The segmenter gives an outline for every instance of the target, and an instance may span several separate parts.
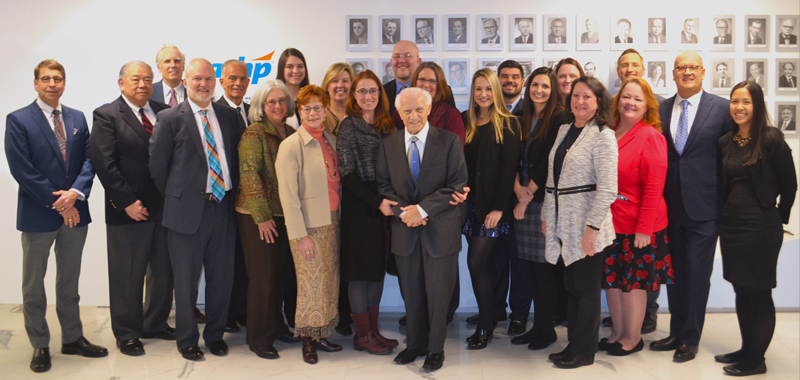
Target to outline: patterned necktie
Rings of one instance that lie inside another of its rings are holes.
[[[219,203],[225,195],[224,179],[214,136],[212,132],[210,124],[207,117],[207,109],[202,109],[202,118],[206,143],[206,149],[208,158],[209,168],[211,173],[212,183],[212,196],[215,201]]]
[[[153,132],[153,126],[151,122],[146,116],[144,112],[144,108],[140,108],[139,111],[142,123],[146,130],[151,136]]]
[[[170,98],[168,102],[169,107],[173,107],[177,105],[178,104],[176,96],[176,93],[174,89],[170,89]]]
[[[412,146],[411,147],[411,151],[409,155],[410,163],[410,167],[413,181],[415,185],[417,184],[420,168],[420,156],[417,144],[418,139],[415,135],[410,138]]]
[[[62,120],[60,116],[61,111],[54,109],[52,113],[53,117],[54,128],[54,132],[65,163],[66,163],[66,150],[67,144],[65,132],[64,127]]]
[[[795,87],[793,83],[793,81],[791,77],[788,77],[789,87]]]
[[[675,147],[679,154],[683,153],[688,136],[688,127],[689,113],[688,106],[690,106],[689,101],[684,99],[680,104],[682,106],[682,110],[679,118],[678,127],[677,132],[676,130]]]

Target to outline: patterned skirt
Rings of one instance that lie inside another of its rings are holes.
[[[468,197],[467,199],[468,211],[467,220],[462,229],[462,233],[467,236],[475,236],[498,237],[501,235],[507,235],[511,233],[511,225],[507,222],[501,222],[494,228],[486,228],[483,221],[479,221],[477,218],[477,200],[473,197]]]
[[[636,248],[634,244],[635,234],[617,234],[613,244],[604,250],[604,259],[602,288],[607,289],[615,288],[627,292],[638,289],[649,291],[657,290],[661,284],[674,284],[674,277],[671,258],[666,229],[651,234],[651,243],[643,248]]]
[[[300,254],[297,239],[290,240],[290,245],[296,271],[298,289],[294,336],[309,337],[316,340],[330,337],[333,330],[338,324],[338,299],[340,275],[339,268],[339,210],[331,212],[331,225],[307,229],[308,236],[312,239],[315,253],[314,257],[309,259]]]
[[[526,260],[541,263],[546,263],[545,252],[545,237],[542,231],[541,212],[543,203],[532,201],[528,205],[525,211],[525,217],[521,220],[514,220],[514,228],[516,244],[517,257]]]

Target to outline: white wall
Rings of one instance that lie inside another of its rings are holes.
[[[120,94],[116,82],[119,68],[126,61],[140,59],[153,64],[157,47],[166,42],[178,45],[188,58],[205,57],[215,63],[243,56],[247,62],[274,51],[270,79],[274,78],[278,57],[286,47],[296,47],[306,55],[311,82],[319,85],[329,64],[349,58],[370,58],[376,70],[379,58],[388,58],[390,53],[377,51],[378,15],[405,14],[404,32],[412,32],[411,14],[437,14],[439,27],[436,37],[443,41],[444,15],[455,11],[471,15],[473,48],[466,52],[445,51],[441,44],[435,52],[422,52],[423,57],[439,59],[469,57],[474,70],[478,58],[534,58],[537,66],[544,61],[572,56],[583,62],[587,58],[609,66],[620,53],[605,46],[598,52],[575,52],[574,44],[568,52],[542,52],[542,16],[546,14],[567,14],[571,21],[569,36],[575,37],[575,13],[596,15],[607,27],[610,16],[629,17],[636,21],[650,17],[686,18],[699,16],[701,32],[708,35],[712,17],[717,11],[713,6],[685,0],[668,2],[654,1],[620,4],[625,14],[610,11],[603,1],[581,0],[566,2],[507,0],[496,4],[503,9],[504,25],[501,34],[508,37],[508,15],[537,13],[538,50],[531,52],[510,52],[507,46],[501,52],[478,52],[475,48],[474,15],[499,12],[486,7],[486,1],[440,2],[405,0],[400,8],[398,2],[366,0],[339,2],[324,1],[288,2],[247,0],[213,1],[142,0],[133,2],[74,0],[33,0],[24,2],[6,2],[0,17],[0,50],[5,52],[2,72],[4,85],[0,91],[0,115],[5,115],[32,102],[37,94],[32,89],[33,67],[43,59],[54,58],[66,67],[68,81],[62,102],[85,113],[90,122],[93,109],[116,98]],[[107,269],[102,186],[97,179],[90,200],[93,217],[84,253],[81,287],[83,305],[108,305]],[[20,233],[15,229],[16,185],[5,162],[1,162],[0,167],[0,198],[7,199],[6,218],[0,218],[0,237],[4,242],[3,264],[0,268],[0,303],[21,303],[21,260]],[[784,247],[779,264],[779,286],[774,293],[777,307],[798,308],[798,241],[793,237]],[[729,1],[724,9],[736,11],[736,33],[741,37],[745,33],[744,14],[768,14],[771,19],[770,33],[774,34],[775,14],[798,14],[798,2],[793,0]],[[370,32],[375,42],[371,52],[347,52],[345,48],[345,16],[351,14],[372,14]],[[709,52],[708,45],[701,45],[701,53],[708,66],[713,58],[733,57],[740,64],[744,58],[767,58],[772,78],[776,57],[797,58],[797,53],[744,53],[741,38],[734,53]],[[729,284],[722,280],[718,258],[708,307],[717,308],[733,307],[733,294]],[[464,252],[461,256],[462,306],[475,308]],[[402,306],[395,279],[388,277],[383,305],[392,309]],[[646,59],[658,58],[670,62],[679,50],[675,48],[659,53],[642,52]],[[777,96],[771,87],[767,101],[798,101],[797,96]],[[51,263],[47,279],[48,291],[52,298],[56,267]],[[798,208],[795,204],[789,229],[798,235]],[[797,137],[792,137],[790,144],[798,156]],[[466,100],[466,95],[459,95],[456,100]],[[603,73],[608,78],[608,66]]]

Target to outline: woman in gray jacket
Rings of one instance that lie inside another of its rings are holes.
[[[618,151],[614,132],[607,127],[612,104],[610,95],[597,79],[582,76],[572,84],[572,90],[567,99],[566,107],[574,114],[575,122],[561,126],[549,156],[549,168],[542,214],[542,227],[546,237],[546,260],[553,265],[562,259],[564,263],[564,285],[569,295],[568,332],[569,345],[562,352],[551,354],[550,359],[558,368],[574,368],[592,364],[596,354],[600,316],[600,304],[602,265],[603,255],[598,253],[611,244],[615,235],[610,208],[617,196],[617,163]]]

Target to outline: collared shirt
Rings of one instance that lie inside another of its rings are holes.
[[[62,120],[62,124],[65,129],[65,135],[66,133],[66,126],[63,115],[62,108],[60,103],[54,108],[47,104],[40,98],[37,97],[36,101],[38,105],[43,112],[50,126],[50,129],[55,133],[55,126],[52,112],[57,109],[61,115]],[[69,189],[75,192],[79,195],[78,200],[85,201],[85,195],[81,192],[74,188]],[[55,207],[52,208],[55,209]]]
[[[400,80],[396,78],[396,95],[400,93],[403,89],[408,88],[410,85],[411,80],[405,83],[400,82]]]
[[[507,105],[509,112],[513,112],[511,111],[516,107],[518,103],[522,100],[523,96],[520,94],[521,95],[517,96],[516,100],[510,104]]]
[[[180,82],[179,85],[174,88],[177,101],[178,105],[184,101],[185,86],[184,88],[183,82]],[[169,103],[170,96],[170,92],[171,88],[166,83],[162,81],[163,85],[162,87],[165,103]]]
[[[428,134],[430,128],[428,121],[425,125],[416,135],[412,135],[409,131],[408,128],[404,128],[404,132],[405,150],[407,154],[411,148],[411,137],[416,136],[417,140],[416,144],[419,152],[420,164],[422,163]],[[427,218],[428,214],[421,206],[417,205],[418,210],[423,218]],[[400,214],[400,217],[404,217],[405,211]],[[410,156],[409,159],[409,168],[410,166]]]
[[[225,95],[227,94],[223,94],[223,97],[228,104],[232,107],[236,109],[237,111],[242,117],[244,121],[244,125],[247,126],[249,125],[246,112],[244,108],[244,102],[243,100],[240,104],[236,105],[237,104]]]
[[[670,126],[670,130],[673,141],[676,137],[680,115],[682,111],[682,108],[680,104],[684,99],[680,95],[676,94],[675,101],[672,111],[672,116]],[[703,92],[702,90],[688,99],[690,104],[688,110],[688,116],[687,137],[691,130]]]
[[[222,172],[226,192],[232,189],[232,185],[225,152],[224,142],[219,124],[214,111],[213,105],[209,104],[205,109],[189,99],[189,104],[192,110],[202,142],[208,166],[208,155],[206,151],[206,141],[203,123],[203,117],[202,113],[203,109],[207,110],[206,116],[209,122],[212,133],[214,137],[217,152],[219,157],[220,165]],[[209,168],[207,179],[206,193],[212,193],[212,176],[211,171]]]
[[[139,107],[129,101],[127,97],[123,95],[122,97],[129,106],[133,111],[136,117],[141,123],[142,121],[139,109],[143,108],[146,116],[148,118],[152,125],[155,125],[157,117],[156,112],[150,107],[149,100],[143,107]]]

